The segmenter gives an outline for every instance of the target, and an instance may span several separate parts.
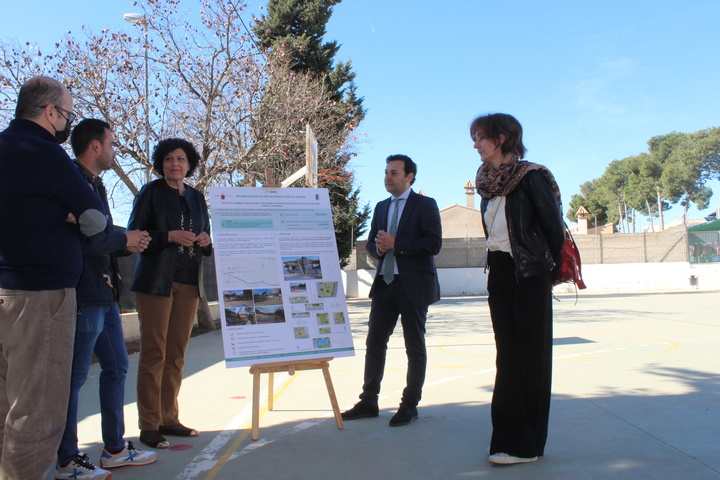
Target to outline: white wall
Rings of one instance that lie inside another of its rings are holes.
[[[690,275],[697,276],[697,290],[720,290],[720,263],[692,264],[685,262],[669,263],[611,264],[607,265],[599,264],[584,265],[582,268],[583,278],[588,288],[582,293],[603,292],[679,291],[695,289],[690,284]],[[482,268],[449,268],[438,270],[442,296],[458,296],[487,295],[487,277]],[[342,271],[342,276],[347,298],[367,298],[375,273],[375,269]],[[129,341],[139,339],[139,324],[136,313],[122,314],[124,337]],[[568,293],[575,292],[575,287],[569,283],[555,287],[554,291],[558,293]],[[209,304],[214,319],[219,319],[219,308],[217,302]]]
[[[588,288],[582,292],[623,292],[688,290],[695,289],[690,284],[690,275],[697,276],[699,290],[720,290],[720,263],[692,264],[685,262],[667,263],[611,264],[607,265],[599,264],[586,265],[582,267],[583,278]],[[482,268],[438,269],[442,296],[487,295],[487,277]],[[359,270],[343,272],[347,298],[367,298],[375,270]],[[559,293],[575,292],[573,284],[565,284],[555,287],[555,291]]]
[[[124,337],[126,341],[133,341],[141,339],[140,338],[139,322],[136,311],[131,313],[127,313],[121,314]],[[216,320],[220,318],[219,307],[219,302],[210,302],[209,305],[210,311],[212,318]],[[195,324],[197,324],[197,317],[195,320]]]

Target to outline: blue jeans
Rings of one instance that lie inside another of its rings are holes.
[[[124,446],[124,388],[128,365],[128,357],[122,329],[122,324],[117,305],[107,306],[87,306],[78,308],[70,392],[66,425],[58,452],[58,462],[63,466],[79,453],[78,447],[77,430],[79,391],[86,381],[94,352],[98,359],[101,368],[99,386],[102,436],[105,448],[113,452],[121,450]]]

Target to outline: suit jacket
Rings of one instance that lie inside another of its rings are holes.
[[[432,198],[417,194],[411,190],[398,222],[394,251],[398,272],[402,279],[402,285],[409,299],[415,303],[429,305],[440,299],[440,290],[434,258],[440,251],[442,243],[442,229],[439,211],[436,201]],[[379,254],[375,239],[379,230],[387,230],[389,206],[391,202],[389,198],[378,203],[375,208],[371,223],[371,228],[366,249],[373,258],[380,260],[384,259],[384,254]],[[372,298],[376,284],[383,281],[381,270],[382,261],[379,261],[374,282],[369,295]]]

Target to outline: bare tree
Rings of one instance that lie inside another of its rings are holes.
[[[173,136],[186,138],[196,145],[201,156],[201,162],[191,183],[204,192],[211,185],[253,185],[264,178],[265,167],[272,168],[276,179],[285,178],[305,163],[296,146],[304,143],[305,125],[308,121],[316,131],[338,131],[328,127],[346,113],[342,104],[332,101],[323,80],[292,71],[288,60],[280,51],[267,58],[258,51],[242,20],[244,4],[239,0],[216,2],[197,1],[199,21],[181,9],[179,0],[151,0],[141,6],[147,23],[137,25],[139,36],[105,29],[96,34],[85,27],[77,37],[70,32],[56,44],[55,51],[47,55],[31,45],[0,44],[0,121],[10,119],[20,84],[34,75],[43,74],[62,79],[72,92],[79,117],[103,118],[113,126],[118,154],[113,169],[115,182],[106,178],[113,199],[125,199],[126,204],[148,178],[147,173],[151,166],[149,149],[162,139]],[[350,123],[337,134],[318,137],[321,150],[351,152],[354,124]],[[212,321],[202,315],[201,324],[212,329]],[[321,166],[321,170],[335,170],[331,162]]]
[[[275,178],[287,178],[304,164],[305,138],[306,124],[309,124],[316,134],[318,143],[323,151],[330,151],[334,152],[352,149],[353,141],[351,134],[356,125],[348,125],[345,135],[329,135],[329,126],[333,125],[349,111],[349,107],[332,99],[325,82],[306,73],[292,71],[292,59],[283,51],[276,51],[269,54],[265,70],[268,77],[263,89],[262,101],[253,112],[250,124],[257,143],[257,148],[252,155],[255,173],[271,168]],[[330,156],[321,154],[319,169],[325,171],[341,168],[322,160]],[[244,184],[249,184],[257,179],[248,176]]]

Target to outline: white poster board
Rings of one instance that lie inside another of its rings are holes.
[[[226,366],[233,367],[289,360],[353,356],[354,350],[337,249],[328,193],[326,189],[290,188],[212,187],[208,190]]]

